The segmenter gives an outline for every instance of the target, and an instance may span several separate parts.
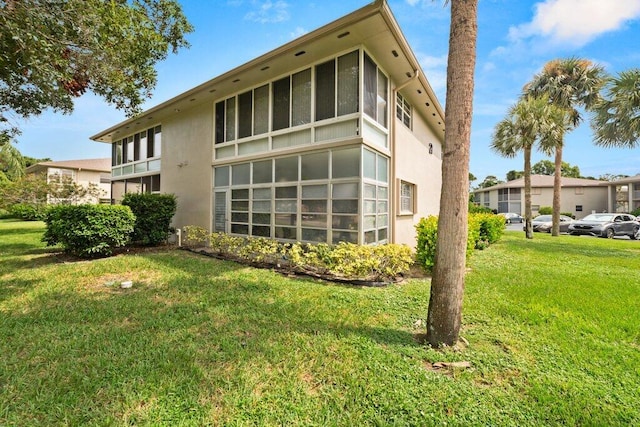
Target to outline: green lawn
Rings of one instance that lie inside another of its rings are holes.
[[[124,255],[92,261],[72,261],[40,243],[44,224],[0,220],[0,425],[336,425],[349,426],[380,425],[640,425],[640,242],[539,234],[527,242],[521,232],[507,232],[502,241],[472,256],[467,281],[462,334],[470,344],[466,349],[437,351],[426,348],[416,337],[423,332],[429,293],[429,280],[414,280],[384,288],[357,288],[295,278],[175,250]],[[472,368],[432,371],[429,364],[440,361],[469,361]],[[107,284],[128,279],[135,281],[132,289],[121,289]]]

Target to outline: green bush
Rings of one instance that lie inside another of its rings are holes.
[[[9,209],[9,213],[12,217],[21,219],[27,221],[41,221],[45,219],[46,213],[48,208],[46,204],[42,204],[19,203],[12,205]]]
[[[569,217],[575,219],[575,215],[571,212],[560,212],[560,215],[568,216]]]
[[[492,213],[470,213],[468,217],[468,229],[466,255],[467,259],[469,258],[475,249],[483,249],[498,241],[502,235],[505,227],[504,218]],[[416,257],[417,263],[428,271],[432,271],[434,266],[437,235],[438,218],[434,215],[421,219],[416,226],[417,233],[416,240],[417,238]]]
[[[171,221],[175,213],[177,207],[176,196],[169,194],[164,194],[126,193],[121,204],[130,207],[137,220],[131,238],[133,242],[145,245],[156,245],[165,241],[171,231]]]
[[[492,209],[488,207],[479,205],[474,203],[470,203],[469,205],[468,212],[471,213],[493,213]]]
[[[437,237],[438,216],[430,216],[421,218],[419,222],[416,226],[417,233],[416,240],[417,238],[416,257],[417,263],[424,268],[429,271],[433,269],[435,261],[435,253]]]
[[[631,215],[633,215],[637,217],[640,216],[640,207],[636,209],[631,212]]]
[[[295,271],[310,274],[317,274],[328,278],[332,276],[350,280],[359,280],[383,282],[392,280],[408,271],[413,262],[413,255],[411,249],[405,245],[390,244],[367,246],[342,242],[337,245],[297,243],[283,243],[276,240],[258,237],[241,237],[220,233],[205,234],[206,230],[200,227],[185,226],[185,241],[192,245],[199,245],[208,242],[212,251],[227,258],[239,261],[271,265],[278,267],[288,266]]]
[[[117,205],[60,205],[52,207],[48,210],[45,220],[46,224],[46,229],[42,240],[49,246],[61,244],[65,251],[79,257],[87,258],[111,255],[114,248],[121,247],[127,243],[134,227],[135,217],[129,207]]]
[[[505,225],[504,218],[501,216],[493,214],[474,214],[478,219],[480,223],[479,236],[479,241],[484,242],[488,244],[492,244],[498,241],[502,236],[505,229]],[[486,246],[481,247],[476,241],[476,249],[481,249]]]
[[[549,215],[553,214],[553,208],[549,206],[541,206],[538,211],[538,214],[541,215]]]

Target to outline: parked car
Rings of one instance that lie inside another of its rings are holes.
[[[532,227],[534,232],[544,232],[551,233],[552,229],[552,215],[539,215],[532,220]],[[560,229],[560,232],[568,232],[570,224],[574,221],[572,218],[564,215],[560,215],[560,221],[559,225]],[[523,230],[527,231],[524,226]]]
[[[597,213],[588,215],[582,219],[573,223],[569,228],[569,233],[573,235],[589,235],[601,237],[612,238],[615,236],[622,236],[626,235],[635,240],[640,238],[640,223],[632,215],[616,213]]]
[[[505,222],[506,224],[517,223],[523,223],[524,219],[522,216],[516,213],[499,213],[498,215],[502,216],[505,218]]]

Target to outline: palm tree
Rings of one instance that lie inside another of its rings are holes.
[[[546,153],[553,149],[555,142],[560,138],[558,134],[564,130],[564,111],[549,102],[548,95],[537,98],[530,95],[525,95],[513,106],[509,110],[506,117],[497,124],[492,139],[491,148],[505,157],[515,157],[521,150],[524,154],[524,178],[525,200],[525,226],[526,238],[533,239],[531,200],[531,155],[534,145],[538,142],[539,148]]]
[[[531,82],[526,85],[524,89],[525,93],[538,97],[545,95],[549,96],[549,101],[566,112],[565,113],[566,132],[574,129],[582,122],[582,117],[577,108],[582,107],[589,109],[593,108],[600,100],[600,90],[604,84],[606,75],[603,68],[585,59],[570,58],[566,59],[557,59],[547,62],[540,73],[534,76]],[[562,154],[564,143],[564,132],[562,132],[555,145],[555,162],[553,208],[553,222],[552,235],[559,236],[559,231],[561,177]]]
[[[432,279],[427,320],[427,340],[433,347],[457,344],[461,324],[468,224],[469,164],[470,140],[476,54],[477,24],[477,0],[451,0],[451,18],[447,72],[447,83],[445,125],[446,130],[442,166],[442,182],[435,261]]]
[[[595,106],[593,118],[591,124],[595,134],[595,144],[606,147],[623,147],[632,148],[640,146],[640,69],[634,68],[620,73],[617,78],[612,78],[607,82],[605,98]]]

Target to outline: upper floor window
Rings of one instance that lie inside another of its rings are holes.
[[[399,93],[397,93],[397,97],[396,114],[397,118],[403,122],[405,126],[407,126],[410,130],[412,127],[412,108],[408,101]]]
[[[159,156],[161,155],[161,126],[157,126],[122,139],[112,144],[112,166],[116,166]]]
[[[357,112],[359,101],[358,95],[359,89],[359,51],[352,52],[318,65],[315,67],[316,77],[316,121]]]
[[[363,107],[364,113],[374,119],[383,126],[386,127],[387,116],[388,82],[387,78],[377,66],[375,62],[365,53],[364,56],[364,105]]]

